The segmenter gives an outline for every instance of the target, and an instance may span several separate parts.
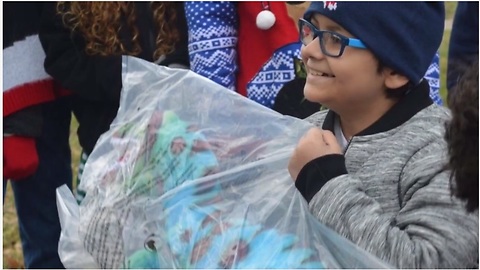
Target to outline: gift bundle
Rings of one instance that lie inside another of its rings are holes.
[[[331,268],[386,268],[385,264],[318,222],[309,212],[308,205],[296,189],[287,169],[288,161],[298,140],[312,126],[303,120],[281,115],[187,70],[169,69],[129,56],[123,56],[123,86],[119,111],[109,130],[98,141],[85,166],[81,184],[87,195],[79,206],[66,187],[58,188],[57,197],[62,228],[59,250],[62,261],[67,268]]]

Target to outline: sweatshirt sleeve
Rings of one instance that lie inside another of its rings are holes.
[[[443,170],[441,159],[436,147],[429,145],[416,153],[404,168],[399,189],[400,197],[400,210],[394,218],[383,214],[383,210],[378,202],[366,194],[367,189],[359,179],[347,174],[335,178],[326,183],[309,203],[310,210],[317,219],[369,252],[399,268],[465,268],[467,262],[474,262],[478,260],[478,250],[478,213],[468,215],[460,202],[451,196],[450,191],[448,172]]]
[[[236,7],[234,2],[221,2],[201,1],[199,2],[185,2],[185,12],[187,20],[189,41],[188,46],[191,70],[211,80],[232,90],[235,90],[237,65],[236,55],[237,33],[237,14]]]
[[[40,25],[39,37],[46,54],[44,65],[46,71],[65,88],[70,90],[83,98],[96,101],[101,100],[107,100],[115,102],[119,101],[122,84],[121,81],[121,56],[109,56],[87,55],[85,52],[85,42],[81,36],[64,26],[61,16],[56,13],[56,2],[45,2]]]

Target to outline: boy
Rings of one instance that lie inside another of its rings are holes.
[[[373,254],[399,268],[458,268],[477,267],[478,253],[478,213],[467,214],[461,203],[450,195],[449,172],[445,170],[447,159],[446,144],[443,138],[445,121],[449,118],[448,110],[432,104],[427,81],[422,79],[441,42],[444,24],[444,7],[442,3],[430,2],[394,2],[386,3],[338,2],[313,2],[299,23],[303,45],[301,53],[307,72],[304,94],[308,100],[320,103],[330,109],[313,115],[307,119],[319,127],[310,130],[300,141],[290,161],[289,170],[297,188],[307,201],[311,212],[318,220]]]

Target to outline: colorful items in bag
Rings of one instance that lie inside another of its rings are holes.
[[[109,139],[109,147],[108,154],[102,156],[108,165],[104,170],[102,166],[102,179],[98,182],[97,189],[101,190],[103,196],[96,196],[96,189],[88,193],[83,206],[92,212],[81,232],[86,251],[90,253],[101,268],[120,268],[124,262],[124,242],[122,232],[127,218],[132,212],[132,205],[141,198],[157,198],[186,181],[203,177],[216,169],[217,163],[215,155],[211,151],[205,150],[209,147],[202,134],[180,119],[171,111],[155,111],[144,126],[129,122],[116,129],[113,136]]]
[[[160,268],[251,268],[314,268],[319,269],[325,266],[315,258],[319,256],[312,248],[296,246],[298,239],[295,235],[282,233],[277,230],[264,228],[260,225],[252,224],[246,219],[240,219],[224,221],[222,216],[226,214],[226,210],[221,208],[220,185],[208,181],[199,188],[196,184],[180,187],[178,191],[170,197],[166,199],[164,205],[165,211],[163,220],[159,217],[156,226],[147,226],[138,229],[143,230],[147,227],[162,228],[156,231],[151,231],[144,244],[144,248],[134,252],[126,260],[125,268],[141,268],[145,269]],[[163,261],[167,265],[161,265]]]
[[[171,111],[154,111],[147,124],[139,128],[130,123],[122,126],[111,140],[117,161],[104,175],[107,180],[102,179],[106,189],[113,191],[116,184],[120,183],[121,193],[108,192],[109,206],[100,206],[89,221],[84,239],[84,246],[102,268],[203,268],[324,268],[317,252],[308,246],[301,246],[296,236],[273,228],[267,228],[246,218],[232,218],[227,207],[229,198],[223,198],[224,188],[217,180],[199,179],[219,170],[219,160],[231,160],[243,156],[240,152],[248,148],[257,149],[258,142],[247,136],[240,144],[232,143],[223,147],[222,142],[224,138],[209,136],[208,141],[203,134],[192,125],[184,121]],[[138,235],[146,230],[149,236],[141,242],[132,243],[124,238],[126,219],[138,212],[135,203],[139,197],[154,201],[160,198],[155,212],[149,211],[148,221],[156,223],[153,231],[141,226],[133,226],[134,231],[128,229],[128,235]],[[247,175],[253,179],[258,175],[253,171]],[[118,202],[112,200],[117,195]]]
[[[160,112],[155,111],[147,127],[146,147],[140,150],[140,154],[135,161],[135,165],[131,181],[126,181],[127,194],[148,191],[150,195],[155,191],[158,196],[180,185],[186,181],[203,177],[215,171],[218,164],[215,155],[209,150],[210,146],[200,132],[196,132],[194,126],[182,121],[176,114],[171,111]]]
[[[170,268],[174,267],[185,268],[323,268],[323,264],[315,260],[315,251],[309,248],[296,247],[297,237],[291,234],[284,234],[274,229],[264,228],[260,225],[251,224],[247,219],[223,221],[221,217],[226,213],[227,209],[221,209],[221,196],[222,188],[217,181],[208,181],[180,186],[187,181],[200,178],[215,170],[217,163],[215,155],[204,137],[171,111],[165,111],[160,126],[153,141],[147,140],[152,147],[145,160],[149,160],[147,170],[142,170],[132,181],[130,189],[148,193],[157,192],[156,196],[176,188],[174,192],[162,202],[162,213],[158,213],[157,221],[162,229],[153,231],[145,241],[144,248],[132,253],[126,260],[125,268]],[[161,261],[168,261],[168,265],[162,265]],[[157,245],[162,245],[162,249],[157,249]],[[157,118],[157,123],[161,121]]]

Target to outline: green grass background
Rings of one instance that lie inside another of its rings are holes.
[[[3,206],[3,268],[24,268],[22,251],[19,236],[17,219],[13,197],[13,194],[9,184],[6,191],[5,202]],[[446,76],[447,60],[448,44],[451,32],[448,26],[447,26],[444,35],[440,49],[441,85],[441,95],[444,102],[446,101]],[[76,176],[78,162],[80,154],[80,149],[76,135],[77,121],[74,119],[71,126],[71,132],[70,141],[72,149],[72,167],[74,172],[74,176]],[[446,25],[451,25],[451,21],[456,7],[456,2],[446,2],[446,15],[447,21]]]

